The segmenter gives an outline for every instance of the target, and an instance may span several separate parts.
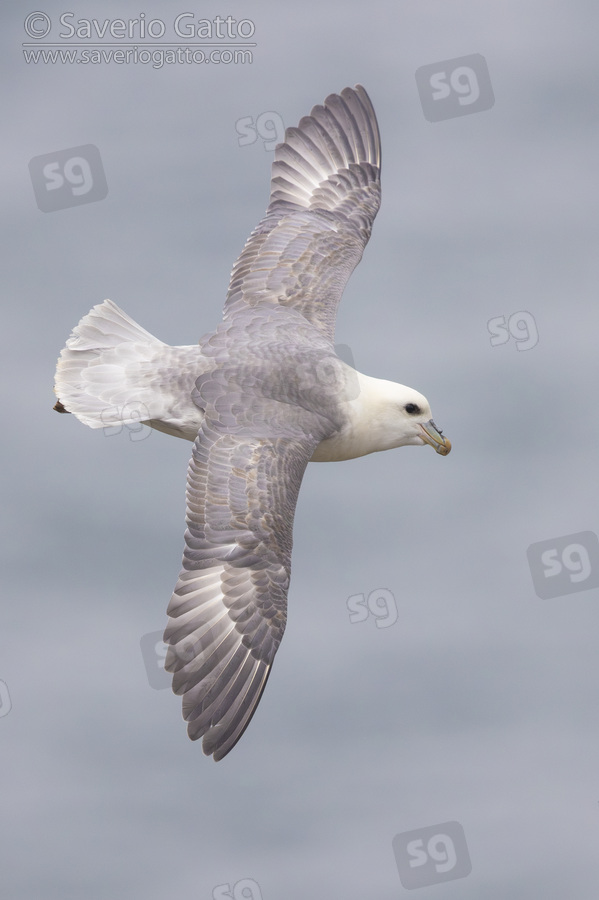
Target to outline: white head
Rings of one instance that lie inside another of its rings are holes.
[[[411,388],[400,384],[359,374],[360,392],[353,404],[353,423],[354,431],[366,453],[395,448],[401,446],[430,444],[440,455],[447,455],[451,449],[451,443],[434,423],[429,403],[423,395]]]
[[[414,389],[397,383],[375,379],[370,379],[377,382],[375,389],[377,411],[374,418],[381,433],[381,440],[385,445],[382,449],[402,446],[430,444],[440,455],[447,455],[451,449],[450,441],[443,436],[441,430],[434,423],[429,403],[425,397]]]
[[[346,367],[351,376],[346,379],[344,407],[348,418],[345,427],[318,445],[312,457],[312,461],[330,461],[351,459],[375,452],[403,446],[430,444],[441,456],[450,453],[451,445],[434,423],[428,401],[422,394],[404,385],[364,375]]]

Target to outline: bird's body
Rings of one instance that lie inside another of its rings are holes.
[[[444,456],[451,446],[433,423],[427,399],[409,387],[360,374],[337,357],[333,344],[336,310],[345,284],[360,259],[380,202],[380,143],[375,115],[364,89],[358,86],[331,96],[295,129],[287,129],[285,142],[277,147],[267,214],[251,235],[233,270],[222,323],[195,346],[169,347],[145,331],[109,300],[93,308],[75,328],[59,360],[56,377],[57,409],[72,412],[91,428],[142,421],[156,429],[194,442],[187,483],[187,525],[183,567],[168,609],[166,669],[173,673],[173,690],[183,696],[183,711],[192,740],[203,736],[203,751],[220,760],[234,745],[248,725],[262,693],[285,627],[294,511],[303,473],[308,462],[344,460],[404,445],[429,443]]]

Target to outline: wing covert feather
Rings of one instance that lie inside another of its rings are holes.
[[[224,313],[225,320],[245,308],[263,302],[296,308],[332,342],[337,308],[347,281],[361,258],[380,204],[380,138],[375,114],[365,89],[358,85],[329,96],[295,127],[286,129],[284,142],[277,146],[272,170],[270,202],[265,216],[250,236],[232,272]]]

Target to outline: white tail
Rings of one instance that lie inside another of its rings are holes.
[[[139,325],[109,299],[92,308],[73,330],[58,361],[54,389],[59,401],[56,409],[73,413],[82,423],[95,428],[144,422],[166,432],[193,440],[203,416],[191,401],[191,393],[196,379],[203,369],[199,346],[172,347],[159,340]]]

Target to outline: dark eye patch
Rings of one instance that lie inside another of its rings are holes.
[[[404,408],[407,413],[410,414],[419,414],[421,411],[420,407],[416,404],[412,403],[408,403]]]

